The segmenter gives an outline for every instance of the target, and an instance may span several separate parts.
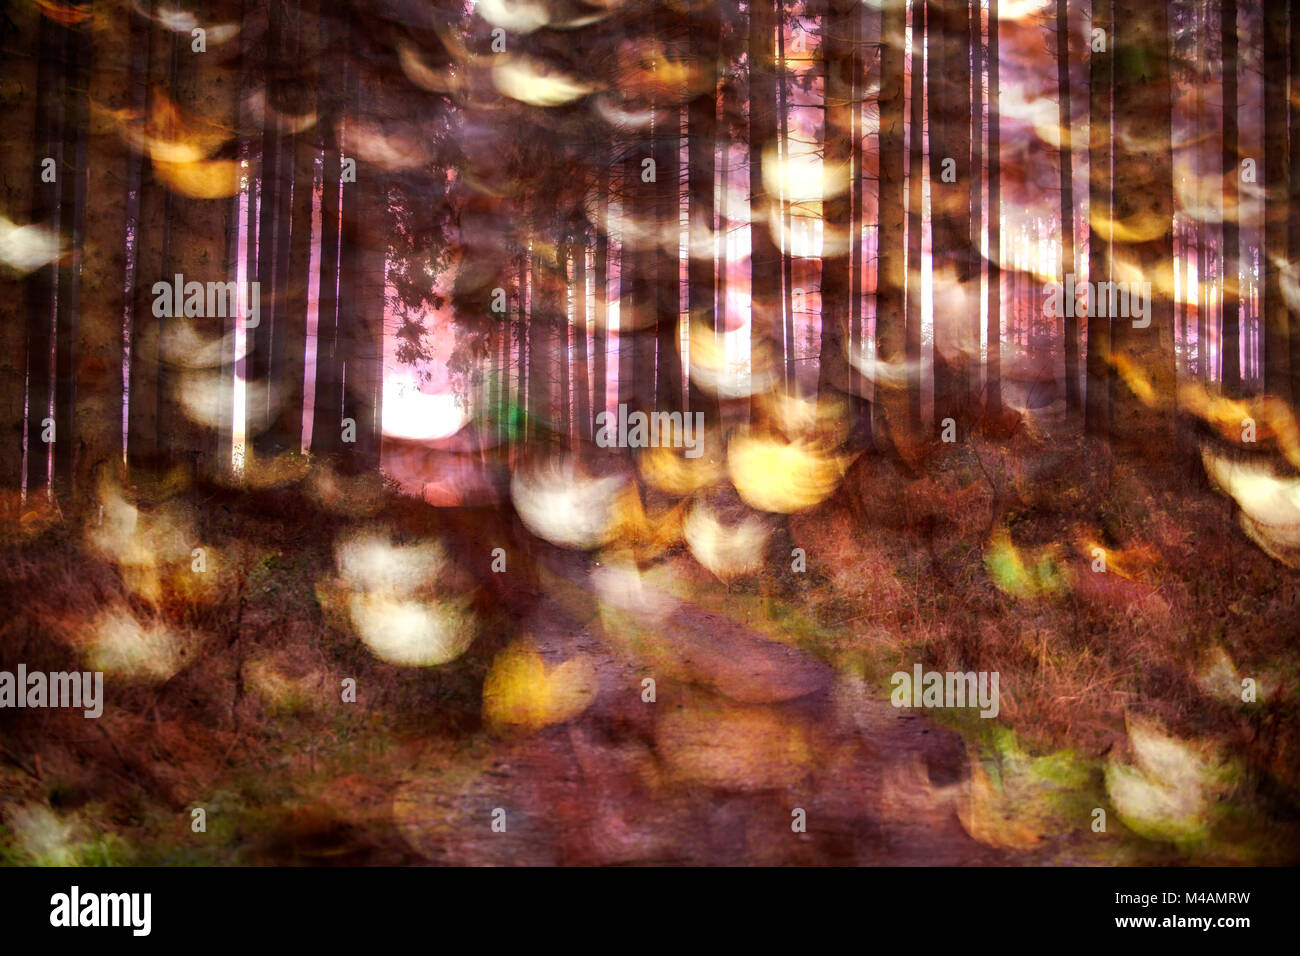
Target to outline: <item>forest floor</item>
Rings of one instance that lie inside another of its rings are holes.
[[[163,482],[108,498],[78,520],[33,507],[9,509],[0,561],[0,669],[106,671],[103,716],[51,708],[0,711],[0,861],[10,864],[1101,864],[1293,863],[1300,859],[1300,574],[1263,553],[1238,527],[1232,504],[1196,472],[1150,476],[1086,442],[1019,437],[938,452],[907,474],[881,457],[858,458],[828,501],[779,522],[760,573],[723,585],[678,541],[628,566],[601,552],[558,548],[531,535],[509,505],[437,509],[367,478],[343,478],[302,461],[253,491]],[[998,672],[1000,711],[893,707],[890,676],[923,670]],[[401,666],[405,636],[431,628],[465,650],[437,666]],[[387,540],[396,551],[356,562],[338,546],[351,540]],[[413,554],[438,573],[412,579]],[[1242,701],[1243,678],[1254,680],[1255,701]],[[1095,547],[1104,548],[1107,571],[1094,571]],[[806,571],[787,557],[804,548]],[[493,571],[496,546],[510,564]]]

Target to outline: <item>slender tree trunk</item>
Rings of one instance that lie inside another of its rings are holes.
[[[1280,264],[1287,259],[1287,198],[1289,191],[1288,172],[1292,163],[1300,158],[1289,148],[1287,122],[1288,11],[1286,3],[1265,1],[1263,39],[1264,104],[1264,170],[1266,191],[1263,258],[1264,389],[1267,393],[1291,400],[1290,314],[1282,293]],[[1290,20],[1298,16],[1293,9]]]
[[[561,281],[559,307],[554,331],[556,336],[556,362],[558,369],[558,399],[555,407],[556,429],[561,445],[566,447],[571,444],[573,399],[571,385],[572,351],[570,340],[574,331],[568,315],[567,295],[572,286],[572,273],[569,269],[570,254],[572,250],[572,244],[565,244],[561,246],[558,268]]]
[[[169,273],[168,232],[171,204],[170,195],[151,161],[146,160],[141,174],[139,214],[135,223],[134,295],[130,333],[130,370],[128,438],[128,461],[132,469],[153,470],[163,463],[164,449],[159,439],[160,409],[165,381],[160,364],[160,341],[164,319],[155,314],[152,289],[155,282],[173,280]],[[158,97],[172,86],[173,34],[151,24],[147,31],[148,39],[141,47],[147,50],[140,91],[144,94],[138,106],[150,117],[159,111]]]
[[[1069,47],[1070,23],[1068,0],[1056,0],[1057,31],[1057,75],[1061,139],[1059,147],[1061,196],[1061,262],[1060,275],[1063,286],[1076,271],[1074,221],[1072,112]],[[1076,421],[1083,412],[1079,376],[1079,324],[1076,310],[1070,308],[1065,311],[1064,323],[1065,391],[1067,417]]]
[[[574,396],[574,416],[576,437],[586,443],[593,439],[588,353],[587,245],[585,231],[580,231],[575,234],[573,246],[575,304],[574,311],[574,322],[575,350],[573,386]]]
[[[729,207],[730,163],[731,143],[726,119],[729,115],[729,82],[723,81],[720,93],[721,113],[724,119],[718,150],[718,162],[720,182],[718,220],[719,242],[716,288],[717,311],[714,340],[720,354],[720,361],[726,361],[722,353],[728,315],[727,303],[730,262],[728,248],[728,240],[730,233]]]
[[[654,188],[655,210],[659,241],[654,252],[655,282],[655,343],[657,354],[655,381],[656,408],[668,411],[681,411],[683,404],[683,375],[680,348],[680,274],[679,241],[671,241],[671,251],[663,240],[668,237],[680,237],[680,185],[681,109],[676,99],[670,99],[657,110],[654,146],[657,179]]]
[[[531,359],[529,328],[530,308],[529,293],[528,254],[526,249],[522,249],[517,258],[519,301],[517,326],[518,332],[518,376],[516,406],[519,410],[520,424],[517,438],[521,443],[527,439],[530,426],[529,387],[530,389],[529,370]]]
[[[218,404],[227,398],[220,394],[227,316],[210,313],[205,304],[198,317],[183,314],[178,304],[173,316],[162,320],[159,399],[160,444],[166,446],[166,460],[193,475],[212,475],[229,467],[217,461],[220,443]],[[185,276],[185,282],[219,282],[226,278],[231,236],[239,227],[228,195],[238,184],[229,181],[213,197],[189,195],[182,187],[170,189],[168,272]],[[172,34],[175,78],[173,93],[180,107],[195,117],[195,121],[228,130],[237,121],[239,80],[236,70],[223,60],[220,48],[197,53],[188,34]],[[238,16],[237,9],[209,7],[208,11],[226,21]],[[201,354],[192,354],[185,343],[196,340],[202,343]],[[224,311],[234,311],[238,306],[231,302]]]
[[[564,281],[562,266],[557,258],[558,250],[549,250],[541,253],[535,248],[531,257],[532,275],[531,315],[529,319],[530,339],[530,410],[549,445],[556,438],[558,417],[555,397],[556,387],[555,367],[557,363],[556,346],[557,330],[563,316],[561,294]]]
[[[1289,169],[1287,243],[1288,259],[1291,264],[1300,264],[1300,96],[1295,95],[1300,88],[1300,16],[1292,9],[1290,17],[1290,91],[1288,117],[1289,139],[1292,144]],[[1300,309],[1290,308],[1289,321],[1290,394],[1293,402],[1300,403]]]
[[[283,331],[275,327],[282,311],[279,300],[284,290],[278,285],[277,253],[282,249],[281,234],[288,231],[290,224],[282,213],[281,192],[291,190],[291,182],[282,181],[280,155],[282,149],[289,149],[287,138],[281,136],[274,112],[283,106],[279,77],[280,68],[286,59],[284,0],[269,0],[267,8],[267,30],[262,62],[265,105],[258,168],[259,208],[256,274],[248,277],[260,284],[260,320],[249,333],[246,358],[245,453],[247,461],[258,451],[268,455],[274,452],[271,437],[267,434],[274,420],[274,403],[278,392],[273,351],[274,342]]]
[[[630,410],[651,411],[655,402],[655,272],[656,254],[654,248],[643,248],[644,239],[638,239],[655,220],[653,184],[645,182],[643,160],[653,157],[653,139],[642,135],[628,154],[625,170],[624,216],[631,224],[624,232],[620,304],[620,349],[625,350],[620,360],[620,394]]]
[[[302,450],[305,350],[310,292],[310,260],[313,241],[312,228],[316,181],[316,163],[321,154],[320,139],[309,130],[286,137],[285,151],[292,156],[292,189],[290,210],[288,263],[282,326],[273,351],[278,393],[278,411],[266,451],[273,454],[288,451],[296,454]],[[298,62],[312,63],[318,61],[320,29],[319,0],[301,0],[296,31]],[[292,105],[305,114],[317,108],[315,89],[306,90],[302,101]]]
[[[1088,66],[1088,217],[1091,227],[1088,237],[1088,280],[1094,289],[1101,291],[1110,280],[1110,223],[1114,214],[1112,203],[1112,89],[1114,73],[1114,45],[1113,0],[1092,0],[1092,31],[1100,30],[1104,50],[1093,47]],[[1084,426],[1089,434],[1110,435],[1110,315],[1096,306],[1088,315],[1088,386],[1087,405],[1084,409]]]
[[[619,266],[619,316],[618,345],[615,364],[618,378],[616,399],[618,404],[629,404],[634,400],[635,348],[635,315],[637,291],[635,281],[638,264],[631,242],[633,230],[630,226],[630,214],[636,203],[635,198],[638,191],[640,163],[637,149],[630,146],[622,164],[622,193],[620,205]]]
[[[10,5],[0,23],[0,55],[6,67],[0,77],[0,109],[8,119],[13,138],[0,153],[0,204],[15,222],[32,221],[48,198],[50,186],[40,182],[43,115],[40,111],[38,72],[44,77],[40,55],[42,34],[51,28],[35,5]],[[38,312],[33,303],[50,277],[48,268],[35,271],[26,281],[13,283],[0,298],[0,489],[14,493],[24,484],[24,413],[27,370],[26,346],[29,321]],[[17,505],[16,496],[4,499],[4,506]]]
[[[853,0],[828,0],[823,26],[822,46],[825,63],[825,181],[828,185],[824,208],[827,249],[822,254],[820,371],[818,386],[818,400],[839,399],[849,393],[848,335],[851,304],[849,237],[852,220],[852,160],[851,141],[853,98],[853,52],[852,35],[855,6]]]
[[[880,245],[876,270],[876,360],[887,363],[902,363],[906,358],[906,315],[904,300],[907,264],[904,236],[904,55],[907,41],[904,28],[907,6],[904,0],[890,0],[881,11],[880,86],[880,181],[877,238]],[[881,440],[907,427],[906,393],[889,389],[876,374],[874,411],[884,428],[873,431]]]
[[[591,433],[595,434],[595,416],[606,410],[608,374],[606,364],[610,347],[610,248],[610,164],[606,155],[597,187],[597,224],[595,228],[595,249],[591,263],[593,270],[595,321],[591,345]]]
[[[792,203],[787,195],[780,198],[783,239],[780,250],[783,293],[782,309],[784,317],[785,366],[782,372],[786,390],[791,392],[795,386],[795,321],[793,307],[793,253],[791,248],[792,230]],[[778,0],[778,12],[776,23],[777,53],[781,70],[778,79],[779,117],[779,140],[782,159],[789,169],[790,157],[789,109],[787,88],[790,72],[786,55],[785,32],[785,0]]]
[[[77,330],[77,392],[71,430],[76,449],[78,481],[90,484],[100,466],[111,466],[114,471],[121,465],[124,448],[122,435],[124,331],[126,306],[128,198],[133,162],[120,135],[112,128],[90,136],[87,155],[88,195],[86,210],[82,302]],[[93,102],[108,110],[125,110],[131,106],[132,37],[139,34],[127,21],[105,23],[93,50],[88,95]],[[94,488],[77,488],[79,494]]]
[[[353,242],[356,272],[354,282],[355,305],[340,315],[340,326],[347,330],[344,372],[345,417],[357,423],[357,440],[353,450],[354,466],[358,471],[373,472],[380,466],[382,430],[382,393],[384,366],[384,324],[387,286],[386,279],[390,227],[388,213],[388,175],[381,165],[358,158],[358,182],[346,188],[355,190]],[[397,108],[386,100],[385,78],[382,72],[359,67],[353,107],[359,116],[391,116]],[[399,87],[391,95],[401,97]]]
[[[971,310],[969,338],[971,345],[967,372],[971,402],[981,391],[981,314],[979,304],[982,300],[983,256],[981,252],[984,176],[983,170],[984,104],[983,72],[984,56],[982,10],[979,0],[971,0],[970,31],[969,47],[971,54],[970,113],[971,120],[970,211],[969,249],[970,253],[970,280],[973,284],[973,296],[971,300],[976,305]]]
[[[755,0],[749,10],[749,177],[751,216],[751,372],[756,375],[766,368],[779,377],[785,365],[784,327],[780,299],[780,254],[772,235],[771,222],[775,198],[764,185],[763,152],[777,143],[776,86],[773,70],[775,18],[773,0]],[[757,404],[752,404],[751,415],[757,415]]]
[[[592,422],[590,426],[594,433],[596,416],[606,410],[607,398],[608,310],[609,216],[609,193],[611,174],[609,161],[602,163],[598,187],[597,212],[597,227],[594,252],[594,333]]]
[[[49,443],[52,405],[52,349],[59,267],[53,264],[34,270],[26,280],[29,311],[27,323],[27,430],[26,485],[28,498],[45,493],[49,481],[50,447]],[[43,16],[40,21],[34,144],[36,149],[29,175],[34,176],[30,221],[58,234],[59,178],[68,176],[70,171],[61,161],[60,62],[66,29]],[[46,181],[47,161],[52,161],[56,180]]]
[[[1149,407],[1128,384],[1119,383],[1112,391],[1112,432],[1117,444],[1153,460],[1172,453],[1172,411],[1176,377],[1174,356],[1172,290],[1172,255],[1173,193],[1169,35],[1166,3],[1116,0],[1113,19],[1121,28],[1115,40],[1115,170],[1114,199],[1116,221],[1155,234],[1124,245],[1123,255],[1151,281],[1152,294],[1148,314],[1139,328],[1137,319],[1119,319],[1113,323],[1112,352],[1149,382],[1156,407]]]
[[[1194,125],[1192,131],[1192,167],[1197,205],[1204,207],[1206,200],[1204,180],[1205,169],[1203,139],[1205,124],[1205,90],[1208,84],[1205,66],[1205,28],[1202,11],[1194,13],[1195,55],[1199,75],[1195,96]],[[1207,252],[1208,230],[1202,216],[1194,218],[1197,272],[1196,291],[1197,360],[1196,379],[1202,382],[1208,382],[1209,305],[1208,260]]]
[[[989,122],[988,167],[989,171],[988,236],[987,340],[985,413],[994,421],[1001,413],[1002,404],[1001,389],[1001,264],[1002,258],[1000,168],[1000,93],[998,0],[989,0],[988,29],[988,108]]]
[[[921,330],[923,319],[923,280],[922,260],[924,219],[923,212],[924,178],[923,165],[924,133],[926,0],[912,0],[909,149],[907,245],[908,249],[907,282],[906,353],[908,368],[909,421],[912,428],[919,431],[922,417]]]
[[[929,184],[931,206],[934,356],[934,413],[937,424],[951,417],[960,436],[965,434],[969,391],[967,356],[977,345],[967,340],[968,321],[964,312],[945,305],[945,292],[968,292],[972,272],[970,239],[971,125],[968,110],[971,102],[969,0],[927,0],[927,73],[930,78]]]
[[[904,65],[906,0],[887,0],[882,9],[882,29],[879,154],[880,158],[880,178],[878,196],[878,252],[876,314],[876,356],[879,362],[895,364],[903,362],[906,356],[906,319],[904,297],[907,264],[904,241]],[[907,427],[906,393],[890,389],[878,374],[874,378],[874,411],[885,428],[872,431],[881,441]]]
[[[863,154],[865,82],[862,53],[865,12],[862,5],[856,5],[851,14],[853,32],[851,72],[852,78],[851,94],[852,136],[850,162],[852,181],[850,221],[850,239],[851,277],[848,355],[859,361],[862,355],[864,275],[865,268],[863,250],[864,194]],[[856,363],[851,361],[848,367],[848,390],[860,403],[862,394],[862,378]],[[869,427],[870,416],[860,411],[858,425]]]
[[[78,356],[77,345],[84,253],[85,198],[87,185],[88,63],[91,50],[86,27],[74,27],[65,32],[62,163],[60,171],[60,232],[69,246],[69,258],[58,277],[55,358],[55,418],[57,440],[53,443],[53,483],[56,494],[66,502],[73,491],[76,462],[74,434],[74,410],[76,401]]]
[[[721,21],[713,7],[698,6],[691,10],[691,36],[692,58],[698,72],[696,92],[688,104],[688,212],[689,216],[688,311],[691,330],[702,329],[716,336],[717,322],[715,292],[714,257],[703,250],[711,248],[715,213],[715,179],[714,166],[717,135],[717,79],[721,37]],[[689,410],[703,412],[707,423],[716,425],[719,420],[719,405],[715,396],[700,389],[695,369],[697,361],[692,350],[689,389]]]
[[[1221,0],[1221,20],[1220,24],[1222,60],[1223,120],[1222,148],[1224,217],[1223,222],[1224,272],[1222,356],[1223,366],[1222,389],[1227,396],[1241,393],[1240,319],[1240,230],[1238,201],[1239,185],[1238,155],[1237,0]]]
[[[343,189],[354,188],[355,184],[341,185],[342,169],[341,147],[337,135],[337,126],[342,114],[343,94],[332,16],[324,15],[320,19],[320,66],[317,89],[319,144],[323,156],[322,173],[321,224],[316,361],[312,416],[311,454],[318,457],[334,457],[341,448],[342,388],[339,331],[339,299],[342,235],[341,222]],[[250,187],[250,227],[254,220]]]

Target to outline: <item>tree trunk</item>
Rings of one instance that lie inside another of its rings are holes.
[[[777,143],[776,86],[773,71],[774,11],[773,0],[759,0],[751,4],[749,14],[749,180],[751,215],[751,373],[756,377],[766,370],[780,378],[785,365],[784,329],[780,299],[780,254],[772,235],[771,223],[775,199],[764,185],[763,152]],[[751,404],[751,418],[757,414],[757,404]]]
[[[688,312],[691,331],[701,329],[716,335],[717,323],[715,288],[714,257],[703,250],[711,249],[715,211],[715,182],[714,165],[717,134],[717,80],[721,22],[713,8],[700,6],[691,9],[691,44],[694,63],[698,71],[696,91],[688,103],[688,209],[689,215]],[[689,390],[689,410],[703,412],[707,424],[716,425],[719,420],[719,405],[715,396],[700,389],[695,371],[696,359],[692,351]]]
[[[580,224],[575,233],[572,251],[574,266],[574,322],[575,350],[573,384],[575,433],[577,438],[585,442],[591,441],[593,436],[591,406],[588,352],[587,246],[584,224]]]
[[[259,283],[260,313],[258,324],[247,333],[245,413],[245,455],[248,462],[257,453],[269,455],[274,453],[273,437],[268,434],[275,419],[274,408],[278,393],[277,369],[273,368],[273,344],[282,331],[277,326],[283,311],[280,303],[283,290],[278,283],[281,272],[276,258],[283,247],[281,236],[291,228],[282,211],[281,193],[290,191],[292,183],[282,178],[281,151],[291,149],[287,136],[282,136],[274,115],[285,106],[279,78],[282,64],[286,61],[284,0],[269,0],[267,8],[267,30],[262,62],[264,110],[258,168],[259,202],[257,238],[256,274],[248,276]]]
[[[41,35],[52,28],[34,5],[11,5],[0,20],[0,54],[6,66],[0,77],[0,109],[9,120],[13,138],[0,157],[0,199],[7,214],[18,224],[28,223],[41,207],[33,208],[33,200],[50,187],[39,182],[43,121],[38,105]],[[14,493],[24,485],[23,454],[27,367],[26,346],[29,319],[34,315],[32,298],[40,294],[42,272],[48,284],[50,271],[40,269],[24,282],[14,282],[0,300],[0,489]],[[16,496],[7,498],[4,504],[16,503]]]
[[[907,266],[904,239],[904,65],[906,1],[887,0],[882,9],[882,28],[879,153],[880,157],[880,178],[878,196],[878,252],[876,314],[876,357],[879,362],[895,364],[904,362],[906,347],[906,323],[904,295]],[[881,441],[907,427],[906,393],[889,388],[877,374],[874,378],[874,410],[883,429],[874,429],[873,433]]]
[[[1075,261],[1072,114],[1069,48],[1070,22],[1068,0],[1056,0],[1057,33],[1057,75],[1061,140],[1059,150],[1059,163],[1061,194],[1061,264],[1059,272],[1063,286],[1076,271]],[[1075,309],[1066,309],[1064,320],[1065,392],[1067,418],[1077,421],[1082,411],[1079,371],[1079,323]]]
[[[968,366],[969,393],[972,401],[981,391],[981,341],[982,335],[980,306],[983,274],[983,259],[981,248],[983,210],[984,110],[983,70],[984,62],[982,11],[980,4],[972,2],[972,12],[969,18],[971,62],[970,105],[971,128],[970,203],[970,280],[973,284],[974,306],[971,310],[969,338],[971,348]]]
[[[947,303],[961,301],[947,293],[968,292],[972,273],[970,240],[971,124],[968,112],[971,100],[969,0],[927,0],[927,72],[930,78],[930,148],[929,157],[932,247],[934,359],[934,413],[937,424],[952,418],[959,437],[965,436],[969,390],[967,354],[978,345],[967,340],[968,321],[965,312]]]
[[[1263,40],[1264,106],[1264,171],[1266,191],[1263,258],[1264,390],[1270,394],[1291,400],[1290,314],[1282,294],[1281,265],[1287,258],[1287,195],[1289,191],[1288,171],[1296,156],[1288,147],[1287,113],[1288,13],[1286,4],[1265,2]]]
[[[339,323],[344,383],[344,421],[356,423],[356,441],[343,448],[346,469],[357,473],[377,470],[380,463],[382,424],[382,394],[384,347],[383,328],[386,294],[386,268],[388,248],[388,173],[381,165],[357,155],[357,182],[345,185],[344,264]],[[349,127],[348,142],[354,144],[364,113],[384,114],[383,76],[363,70],[358,62],[349,101],[356,126]],[[348,151],[355,153],[357,148],[351,144]]]
[[[124,450],[122,430],[123,397],[123,334],[127,303],[125,289],[127,258],[127,208],[132,162],[119,131],[109,128],[90,136],[88,147],[88,200],[86,205],[84,270],[82,284],[82,302],[77,329],[77,392],[71,430],[78,460],[77,480],[91,482],[101,465],[120,467]],[[107,110],[122,110],[131,107],[132,38],[139,35],[126,21],[106,24],[94,47],[89,83],[89,99]],[[77,487],[78,494],[95,489]]]
[[[996,420],[1001,413],[1002,402],[1001,393],[1001,199],[1000,190],[999,39],[998,0],[989,0],[988,29],[988,108],[989,122],[988,167],[989,171],[988,238],[987,339],[985,413],[990,420]]]
[[[597,226],[594,254],[594,289],[593,380],[592,421],[590,427],[594,433],[596,416],[606,410],[607,396],[608,302],[609,224],[609,193],[611,173],[608,157],[602,164],[598,186],[597,211]]]
[[[154,165],[146,156],[141,174],[139,212],[134,226],[135,246],[134,280],[135,284],[130,332],[130,376],[129,389],[128,462],[132,470],[154,470],[164,463],[165,447],[160,438],[162,391],[166,382],[160,367],[161,332],[166,319],[155,316],[153,286],[158,281],[172,281],[168,251],[171,198]],[[173,34],[151,23],[147,30],[148,40],[141,43],[144,60],[137,105],[149,118],[159,113],[161,91],[172,88]]]
[[[1240,320],[1240,230],[1238,200],[1240,171],[1238,166],[1237,0],[1221,0],[1221,19],[1220,24],[1222,59],[1223,122],[1222,145],[1224,218],[1222,227],[1224,250],[1223,326],[1221,344],[1223,368],[1222,387],[1225,395],[1238,395],[1241,391]]]
[[[1300,91],[1300,22],[1300,16],[1292,11],[1290,19],[1290,90],[1288,118],[1289,135],[1292,146],[1289,174],[1287,243],[1288,261],[1294,265],[1300,264],[1300,97],[1293,94]],[[1300,310],[1291,308],[1289,319],[1290,394],[1293,402],[1300,403],[1300,314]]]
[[[923,317],[923,280],[922,260],[924,219],[923,212],[924,178],[923,165],[924,133],[926,0],[913,0],[912,7],[908,194],[906,355],[908,367],[909,424],[915,430],[920,430],[922,414],[921,335]]]
[[[851,275],[848,352],[851,357],[860,359],[862,352],[864,271],[863,241],[864,182],[863,171],[863,119],[865,90],[862,50],[864,8],[857,4],[850,15],[852,22],[852,49],[850,102],[851,110],[851,149],[850,153],[851,193],[849,249]],[[851,360],[847,370],[849,392],[855,396],[862,396],[860,374],[856,365]],[[869,422],[869,416],[862,416],[862,421]]]
[[[1152,294],[1145,327],[1135,327],[1136,319],[1121,318],[1113,323],[1112,352],[1150,383],[1154,407],[1150,407],[1126,384],[1118,383],[1112,391],[1112,432],[1117,444],[1151,459],[1166,456],[1172,451],[1172,412],[1176,378],[1174,356],[1172,290],[1172,246],[1173,196],[1168,17],[1165,3],[1116,0],[1113,19],[1124,26],[1116,38],[1115,75],[1115,221],[1146,232],[1112,253],[1122,255],[1150,281]]]
[[[34,271],[26,278],[28,307],[26,352],[27,358],[27,426],[26,487],[29,500],[36,494],[45,494],[49,479],[50,446],[46,439],[52,403],[52,341],[59,267],[52,263]],[[30,222],[58,233],[59,180],[71,173],[67,164],[60,162],[62,118],[59,114],[60,72],[63,40],[67,30],[46,17],[40,19],[38,47],[39,51],[34,142],[36,149],[29,175],[34,176]],[[53,160],[56,177],[54,182],[43,181],[46,160]]]
[[[56,494],[66,502],[74,488],[75,450],[73,416],[77,391],[77,341],[84,256],[83,246],[87,180],[88,70],[90,47],[88,31],[83,27],[65,31],[62,162],[60,172],[60,232],[69,247],[69,256],[58,277],[55,353],[55,410],[56,440],[53,446],[53,483]]]
[[[667,98],[657,105],[653,147],[657,182],[653,185],[655,218],[658,240],[653,255],[655,273],[655,344],[657,355],[655,374],[655,408],[667,411],[681,411],[683,403],[683,376],[679,343],[680,339],[680,172],[681,110],[676,98]]]
[[[784,368],[777,371],[784,377],[784,386],[788,392],[795,388],[795,330],[793,282],[792,221],[792,203],[789,196],[781,195],[780,206],[783,240],[780,250],[783,293],[782,306],[783,318],[783,337],[786,344]],[[786,57],[785,32],[785,1],[778,0],[778,15],[776,21],[776,38],[780,72],[778,77],[779,141],[782,160],[789,169],[790,157],[789,110],[787,90],[789,67]]]
[[[855,5],[851,0],[828,0],[823,26],[822,46],[825,63],[825,151],[823,180],[826,185],[826,197],[823,202],[825,226],[824,245],[822,257],[820,370],[818,385],[819,401],[843,398],[850,390],[847,344],[851,304],[849,238],[851,223],[851,188],[852,154],[850,146],[853,102],[853,57],[852,28]]]
[[[333,43],[333,17],[324,14],[320,19],[320,67],[317,90],[319,143],[323,152],[320,251],[316,361],[312,415],[311,454],[318,457],[329,457],[337,454],[341,446],[342,393],[339,333],[339,293],[342,237],[341,222],[342,205],[341,191],[356,184],[341,185],[342,168],[337,129],[343,106],[340,69]],[[250,224],[254,221],[250,186]]]

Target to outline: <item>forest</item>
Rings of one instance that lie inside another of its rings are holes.
[[[1279,865],[1300,861],[1300,92],[1300,23],[1282,0],[11,0],[0,14],[0,111],[10,131],[0,170],[0,855],[5,865],[715,865]]]

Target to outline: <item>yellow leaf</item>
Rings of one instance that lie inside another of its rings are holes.
[[[221,160],[185,162],[168,162],[154,158],[154,168],[157,174],[172,190],[194,198],[207,199],[227,198],[240,192],[240,166],[235,160]]]
[[[594,666],[584,654],[548,670],[536,646],[527,640],[514,643],[496,657],[484,685],[483,694],[484,717],[489,724],[498,727],[511,725],[531,730],[566,721],[580,714],[595,699],[597,680]]]
[[[732,439],[728,449],[728,469],[732,481],[744,502],[760,510],[781,513],[792,513],[809,508],[823,501],[835,490],[847,466],[847,459],[800,440],[790,442],[773,435],[742,434]]]

